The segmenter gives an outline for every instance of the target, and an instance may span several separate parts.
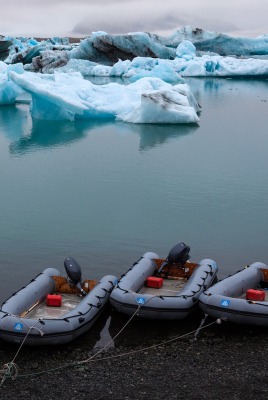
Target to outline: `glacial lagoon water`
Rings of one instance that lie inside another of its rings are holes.
[[[153,251],[166,258],[170,248],[181,240],[191,246],[191,260],[197,261],[203,258],[213,258],[220,267],[219,277],[223,277],[255,261],[268,262],[268,177],[268,80],[240,79],[201,79],[191,78],[187,80],[202,107],[199,125],[136,125],[110,121],[80,121],[70,122],[32,121],[28,104],[0,107],[0,270],[1,278],[0,301],[4,299],[49,265],[58,268],[64,273],[63,262],[67,256],[73,256],[81,265],[84,277],[98,278],[109,273],[121,276],[145,251]]]

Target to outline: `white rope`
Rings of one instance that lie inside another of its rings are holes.
[[[4,364],[3,368],[4,369],[0,370],[0,375],[2,378],[0,384],[0,388],[8,377],[13,380],[14,380],[17,378],[18,374],[18,369],[17,365],[13,362],[5,364]]]
[[[110,344],[110,343],[114,342],[114,341],[124,330],[134,317],[135,317],[139,310],[141,306],[140,304],[135,312],[127,322],[117,334],[102,348],[96,353],[92,356],[85,360],[78,362],[78,364],[86,363],[90,361],[94,358],[99,354],[105,350]]]
[[[196,331],[194,338],[196,341],[197,339],[197,337],[202,327],[203,326],[208,315],[209,314],[205,314],[203,319],[202,319],[199,327]]]
[[[13,380],[19,377],[27,377],[51,372],[65,368],[69,366],[77,366],[91,362],[106,360],[108,359],[126,356],[132,354],[138,353],[165,345],[166,344],[178,340],[195,333],[195,340],[201,329],[206,328],[216,323],[219,323],[219,319],[207,325],[203,326],[207,315],[203,318],[200,325],[198,329],[176,337],[160,343],[137,350],[133,350],[128,352],[119,354],[112,356],[104,357],[100,359],[94,360],[97,356],[105,350],[125,329],[131,321],[138,313],[140,309],[144,304],[139,304],[136,311],[132,315],[126,323],[116,335],[102,348],[97,352],[90,357],[84,360],[77,362],[68,363],[64,365],[51,369],[41,371],[33,373],[19,375],[17,365],[15,364],[15,360],[17,357],[29,334],[32,329],[37,329],[41,335],[45,334],[39,329],[34,326],[39,322],[39,320],[32,326],[30,327],[13,359],[10,363],[5,364],[3,368],[0,372],[3,376],[0,384],[0,388],[4,382],[7,378],[11,378]],[[148,303],[151,299],[150,297],[145,304]]]
[[[149,350],[159,347],[177,340],[182,339],[193,334],[198,330],[194,330],[185,334],[181,335],[159,343],[154,345],[148,346],[141,349],[136,350],[132,350],[128,352],[123,353],[105,357],[94,359],[97,355],[101,353],[108,345],[112,341],[124,330],[126,326],[130,321],[127,322],[127,323],[118,333],[112,340],[110,340],[108,344],[98,352],[91,357],[85,360],[78,362],[69,363],[55,368],[41,371],[33,373],[27,374],[18,375],[18,377],[28,377],[56,371],[71,366],[75,367],[83,364],[91,362],[104,361],[110,359],[122,357],[143,352]],[[204,329],[217,323],[219,323],[219,319],[213,322],[198,328],[199,330]],[[135,316],[132,315],[131,319]]]
[[[33,326],[28,326],[30,325],[26,324],[29,328],[28,331],[20,345],[15,355],[10,363],[4,364],[3,368],[0,372],[2,375],[2,379],[0,384],[0,388],[8,377],[14,380],[17,378],[18,374],[18,368],[16,364],[15,365],[15,360],[17,357],[29,334],[32,329],[35,329],[39,331],[42,336],[44,334],[40,329],[35,327],[36,324],[40,322],[39,321],[38,319]]]

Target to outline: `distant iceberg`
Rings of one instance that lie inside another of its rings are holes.
[[[24,64],[31,63],[34,57],[38,57],[42,53],[50,50],[55,51],[59,51],[64,50],[68,52],[68,59],[80,59],[111,66],[119,60],[132,60],[137,57],[144,57],[157,58],[167,60],[173,60],[176,56],[176,50],[179,44],[186,40],[191,42],[195,47],[197,52],[197,56],[214,53],[223,56],[250,57],[257,57],[268,56],[268,34],[254,38],[240,37],[234,37],[222,33],[205,31],[201,29],[190,26],[185,26],[167,37],[143,32],[139,32],[117,35],[109,34],[105,32],[94,32],[89,36],[85,38],[78,43],[73,44],[69,43],[68,38],[55,38],[44,40],[39,42],[35,39],[5,37],[4,39],[12,42],[9,56],[5,61],[8,63],[14,63],[21,62]]]
[[[244,76],[268,76],[268,60],[257,59],[253,58],[238,58],[229,56],[225,57],[218,55],[207,55],[197,56],[195,46],[192,42],[185,40],[179,44],[176,51],[176,56],[175,60],[168,62],[171,63],[175,71],[182,76],[187,77],[195,76],[204,77],[208,76],[221,77]]]
[[[164,59],[175,58],[175,48],[170,48],[165,45],[165,39],[160,36],[153,34],[141,32],[137,32],[135,33],[130,33],[126,35],[111,35],[106,33],[98,34],[93,34],[81,41],[78,47],[70,51],[69,56],[70,58],[91,60],[98,63],[111,65],[118,61],[118,59],[125,60],[131,60],[137,56],[144,57],[152,57]]]
[[[228,56],[247,57],[268,55],[268,35],[263,35],[255,38],[239,37],[233,37],[227,34],[215,32],[204,31],[203,29],[195,28],[189,25],[178,30],[168,37],[167,46],[176,47],[184,40],[190,40],[195,46],[197,51],[202,52],[211,52],[216,53],[222,56]]]
[[[55,37],[38,41],[36,39],[23,37],[18,38],[9,36],[6,36],[4,40],[9,42],[9,51],[7,56],[4,61],[9,64],[22,63],[24,64],[31,63],[34,57],[38,57],[41,53],[43,51],[49,50],[54,51],[67,50],[69,51],[76,46],[70,44],[68,38],[61,38]]]
[[[80,72],[83,76],[106,77],[119,77],[130,80],[132,82],[144,77],[157,77],[169,83],[179,83],[183,82],[183,77],[214,77],[251,76],[268,76],[268,59],[227,57],[213,54],[207,54],[199,55],[193,43],[188,40],[183,40],[177,47],[175,51],[175,56],[173,60],[150,57],[136,57],[131,60],[119,60],[111,66],[84,59],[69,58],[71,52],[63,51],[55,52],[49,50],[42,52],[40,56],[33,59],[33,70],[40,70],[44,73],[54,73],[54,71],[65,72]],[[31,70],[30,66],[24,67]]]
[[[130,33],[126,35],[110,35],[105,32],[95,32],[87,38],[74,45],[63,39],[55,38],[39,42],[35,39],[15,38],[7,37],[3,40],[12,42],[6,63],[0,63],[0,104],[11,104],[15,102],[18,95],[24,91],[28,92],[32,97],[31,108],[32,116],[37,119],[60,119],[73,120],[78,118],[113,119],[135,123],[195,123],[199,121],[198,115],[199,107],[191,90],[185,83],[185,77],[268,77],[268,36],[264,35],[255,39],[243,38],[233,38],[227,35],[205,31],[187,26],[166,38],[142,32]],[[82,77],[121,78],[124,84],[108,83],[104,85],[95,85]],[[43,74],[24,71],[39,71]]]
[[[268,59],[268,34],[255,38],[239,38],[216,32],[210,32],[187,26],[178,30],[168,37],[142,32],[131,33],[123,35],[112,35],[105,32],[94,32],[88,37],[75,44],[71,44],[66,40],[55,38],[38,42],[34,39],[22,38],[18,39],[5,37],[5,40],[12,40],[13,44],[10,48],[10,55],[5,61],[9,63],[23,62],[25,70],[52,73],[57,70],[64,72],[81,72],[83,76],[120,77],[134,81],[143,77],[157,77],[169,83],[175,83],[182,82],[182,76],[214,76],[218,77],[243,76],[266,76]]]
[[[31,113],[34,118],[39,119],[58,120],[56,119],[73,120],[79,118],[102,119],[114,119],[134,123],[168,123],[172,124],[195,123],[199,121],[197,114],[200,108],[188,85],[180,84],[173,86],[157,78],[143,78],[129,85],[122,85],[115,83],[104,85],[96,85],[85,79],[78,73],[69,74],[65,73],[56,73],[52,75],[37,74],[29,72],[22,74],[10,71],[10,77],[13,82],[32,95]]]

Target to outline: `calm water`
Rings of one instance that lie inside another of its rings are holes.
[[[99,278],[108,272],[119,276],[146,251],[154,251],[165,258],[170,248],[180,240],[191,246],[192,261],[197,261],[203,258],[213,258],[219,264],[220,278],[254,261],[268,262],[268,178],[268,80],[188,79],[202,107],[199,126],[134,125],[117,122],[48,122],[32,121],[28,105],[0,107],[0,266],[1,280],[0,301],[49,265],[63,270],[64,257],[72,256],[80,262],[85,277]]]

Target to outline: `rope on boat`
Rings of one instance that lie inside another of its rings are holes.
[[[11,378],[13,381],[17,378],[22,378],[40,375],[45,373],[49,373],[63,369],[69,367],[77,367],[83,364],[117,358],[139,353],[159,347],[164,345],[184,338],[191,335],[195,334],[195,339],[196,339],[200,331],[213,325],[222,323],[220,318],[204,326],[204,324],[206,317],[202,319],[201,323],[198,329],[194,330],[182,335],[174,337],[165,341],[160,342],[160,343],[145,347],[137,350],[133,350],[119,354],[114,355],[95,359],[97,355],[103,352],[107,346],[117,338],[124,330],[138,312],[141,306],[141,304],[135,312],[117,334],[102,348],[96,353],[90,357],[86,359],[81,361],[68,363],[55,368],[49,369],[27,374],[19,374],[17,365],[14,362],[25,341],[30,329],[14,357],[11,363],[5,364],[3,370],[0,370],[1,373],[4,372],[0,388],[4,382],[7,378]]]

